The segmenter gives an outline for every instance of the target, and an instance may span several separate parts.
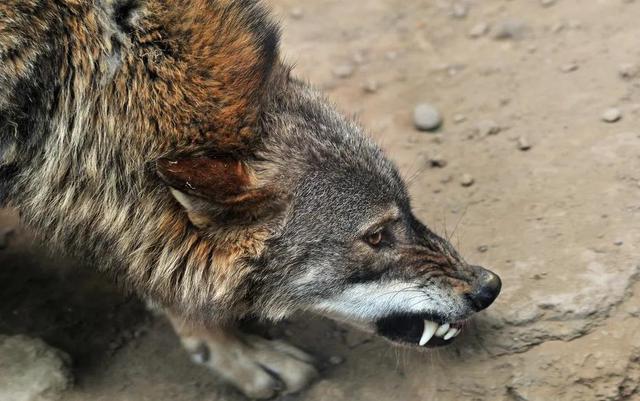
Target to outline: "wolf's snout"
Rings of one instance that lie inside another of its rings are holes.
[[[474,273],[477,274],[471,292],[467,295],[472,302],[477,311],[479,311],[486,308],[493,303],[499,294],[501,289],[501,279],[495,274],[490,271],[478,266],[473,266]]]

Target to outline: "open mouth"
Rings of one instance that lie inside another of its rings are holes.
[[[392,341],[416,346],[435,347],[447,345],[453,341],[460,333],[464,325],[464,321],[450,322],[445,322],[433,316],[411,314],[409,315],[392,315],[381,319],[376,322],[377,335],[378,334]]]

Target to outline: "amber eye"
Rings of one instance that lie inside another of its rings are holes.
[[[383,238],[383,235],[382,230],[380,230],[370,234],[366,237],[366,241],[369,245],[374,246],[378,246],[381,242]]]

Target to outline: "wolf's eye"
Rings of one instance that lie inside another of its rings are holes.
[[[374,247],[379,246],[382,241],[383,237],[383,233],[382,230],[380,230],[366,236],[366,242],[370,245]]]

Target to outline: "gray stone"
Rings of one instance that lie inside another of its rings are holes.
[[[558,22],[551,27],[551,31],[554,33],[559,33],[563,31],[566,27],[566,24],[563,22]]]
[[[613,123],[619,121],[622,117],[622,113],[620,109],[613,107],[604,111],[601,117],[602,121],[609,123]]]
[[[417,105],[414,109],[413,117],[414,119],[414,124],[416,128],[422,131],[432,131],[436,130],[441,126],[442,122],[442,118],[439,111],[435,107],[430,104],[426,103],[422,103]]]
[[[0,401],[47,401],[60,400],[63,392],[69,388],[72,382],[72,378],[68,368],[70,359],[66,354],[49,346],[41,340],[19,335],[17,336],[0,336]]]
[[[520,39],[524,38],[527,30],[527,26],[523,21],[515,19],[508,19],[503,21],[502,21],[495,26],[494,38],[498,40]]]
[[[354,52],[354,54],[352,56],[352,60],[357,64],[362,64],[366,62],[367,58],[366,52],[361,50]]]
[[[472,186],[475,182],[475,179],[469,174],[463,174],[460,179],[460,184],[464,187],[468,187]]]
[[[452,5],[451,16],[455,18],[461,19],[466,17],[468,13],[468,5],[465,4],[460,2],[457,2]]]
[[[581,22],[577,20],[573,19],[568,21],[569,28],[576,30],[582,29],[582,22]]]
[[[560,69],[562,72],[567,73],[573,72],[579,69],[579,66],[575,63],[568,63],[561,66]]]
[[[489,25],[483,22],[482,22],[475,24],[469,31],[468,35],[472,38],[478,38],[483,36],[487,34],[489,30]]]
[[[379,84],[377,81],[373,79],[368,79],[363,85],[363,90],[367,93],[373,93],[377,92],[379,88]]]
[[[295,7],[291,9],[290,12],[291,17],[295,19],[299,19],[303,18],[304,14],[303,9],[299,7]]]
[[[479,122],[476,128],[476,133],[482,137],[498,134],[503,128],[496,122],[492,120],[484,120]]]
[[[353,65],[348,63],[344,63],[344,64],[337,65],[332,71],[335,77],[342,78],[342,79],[347,78],[353,75],[355,69]]]
[[[618,73],[621,78],[626,79],[632,79],[637,78],[640,74],[640,68],[637,64],[631,63],[624,63],[618,66]]]
[[[453,176],[451,175],[447,175],[440,179],[440,183],[444,184],[451,183],[449,182],[453,181]]]
[[[429,158],[429,166],[433,168],[444,168],[447,164],[447,162],[445,158],[441,155],[437,154],[430,157]]]
[[[543,7],[549,7],[555,4],[556,2],[556,0],[541,0],[540,2]]]
[[[465,116],[461,114],[455,114],[453,117],[453,119],[454,123],[458,124],[463,122],[466,120],[466,116]]]
[[[527,151],[531,149],[531,146],[529,142],[525,136],[520,136],[517,141],[518,149],[522,151]]]

